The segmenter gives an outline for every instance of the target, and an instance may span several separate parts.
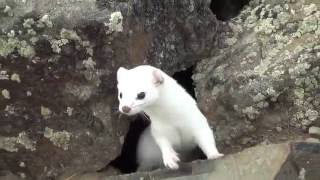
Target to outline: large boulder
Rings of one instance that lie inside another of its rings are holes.
[[[209,0],[190,0],[168,1],[148,0],[144,1],[128,0],[119,1],[99,0],[76,1],[62,0],[0,0],[0,7],[0,121],[0,171],[10,175],[14,174],[26,179],[52,179],[65,172],[94,171],[102,168],[112,160],[120,153],[123,137],[127,131],[129,121],[117,112],[116,71],[119,66],[131,67],[140,64],[151,64],[161,68],[170,74],[174,72],[193,65],[197,60],[207,57],[215,44],[215,37],[217,30],[217,22],[209,8]]]
[[[251,148],[246,149],[239,153],[231,154],[219,159],[204,161],[196,161],[188,164],[184,164],[177,170],[160,169],[150,172],[141,172],[125,175],[107,177],[102,173],[89,173],[80,175],[70,178],[70,180],[126,180],[139,179],[150,180],[155,179],[178,180],[228,180],[232,179],[243,180],[307,180],[318,180],[320,175],[318,168],[320,161],[320,143],[290,142],[285,142],[287,143],[265,145],[267,144],[261,144]]]
[[[227,149],[233,146],[236,148],[255,144],[264,141],[278,142],[298,137],[311,125],[320,123],[319,113],[320,107],[320,23],[320,5],[318,1],[260,0],[252,0],[237,17],[227,22],[223,22],[219,32],[218,45],[213,52],[213,56],[198,63],[193,77],[196,88],[196,96],[200,106],[214,127],[218,142]]]

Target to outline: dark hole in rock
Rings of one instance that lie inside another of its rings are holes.
[[[117,158],[110,163],[110,165],[118,169],[123,173],[128,173],[135,172],[137,169],[136,156],[136,151],[139,138],[141,134],[148,125],[150,124],[148,119],[142,115],[138,115],[135,120],[130,123],[129,129],[124,140],[124,142],[121,153]]]
[[[195,98],[195,92],[194,90],[195,86],[194,86],[192,77],[194,68],[193,66],[191,67],[190,67],[185,70],[174,73],[172,77],[183,87],[184,87],[189,94],[194,98]]]
[[[49,41],[44,38],[41,37],[36,43],[35,45],[36,53],[40,55],[41,56],[45,56],[49,54],[52,54],[52,49],[47,47],[51,47],[51,45]]]
[[[141,115],[137,115],[135,120],[130,123],[129,131],[127,132],[122,149],[121,154],[114,160],[109,165],[118,169],[123,173],[131,173],[136,171],[138,166],[136,160],[136,151],[139,138],[142,133],[150,123],[146,116]],[[185,70],[174,73],[173,77],[179,84],[185,88],[188,93],[192,95],[193,99],[195,96],[194,87],[192,77],[194,67],[190,67]],[[204,157],[203,153],[198,149],[197,149],[191,153],[193,153],[191,159],[203,159]]]
[[[211,0],[210,8],[219,20],[226,21],[234,17],[239,14],[242,8],[246,5],[248,5],[250,0]]]

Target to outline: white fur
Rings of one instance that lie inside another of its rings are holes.
[[[122,93],[122,98],[119,97],[119,109],[122,113],[122,106],[128,106],[132,109],[127,115],[132,115],[137,113],[144,112],[150,117],[151,123],[150,127],[145,130],[139,141],[137,155],[138,159],[138,163],[143,170],[157,165],[162,161],[163,165],[171,169],[177,169],[180,160],[177,151],[187,149],[192,149],[198,145],[209,159],[215,159],[224,155],[218,152],[213,134],[204,115],[199,110],[194,99],[172,78],[162,71],[154,67],[146,65],[142,65],[135,68],[128,70],[120,67],[117,74],[118,82],[118,88],[119,94]],[[144,100],[137,100],[137,94],[141,92],[145,92],[146,96]],[[161,83],[154,80],[162,79]]]

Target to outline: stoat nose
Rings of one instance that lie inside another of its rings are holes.
[[[129,113],[131,109],[131,108],[127,106],[123,106],[122,109],[123,112],[125,113]]]

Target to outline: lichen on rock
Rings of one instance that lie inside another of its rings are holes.
[[[10,99],[11,98],[10,93],[11,92],[6,89],[3,89],[1,92],[1,93],[3,97],[4,98],[6,99]]]
[[[260,126],[260,130],[275,129],[281,124],[286,124],[282,129],[289,127],[305,129],[312,124],[319,121],[318,109],[320,109],[319,103],[319,58],[317,54],[319,54],[320,36],[315,32],[319,31],[319,4],[305,1],[288,2],[283,0],[275,3],[271,0],[253,0],[237,17],[229,21],[226,25],[229,31],[222,34],[219,40],[221,45],[214,50],[212,58],[205,59],[197,65],[196,72],[193,76],[196,83],[196,93],[200,106],[217,129],[218,140],[225,140],[236,139],[248,133],[254,133]],[[230,43],[230,39],[235,39],[234,43]],[[269,122],[271,116],[275,118]]]
[[[24,20],[23,24],[22,24],[24,28],[31,28],[35,23],[34,19],[32,18],[26,18],[28,19],[24,19]]]
[[[13,81],[17,81],[15,82],[21,83],[21,80],[19,74],[15,73],[14,72],[11,76],[11,78],[9,78]]]
[[[109,28],[107,32],[107,34],[114,32],[122,32],[123,30],[123,24],[122,26],[123,21],[123,17],[120,11],[116,11],[116,12],[111,13],[109,20],[109,23],[105,23],[105,25]]]
[[[56,131],[50,128],[46,127],[44,133],[44,137],[48,138],[52,143],[58,147],[62,148],[64,150],[68,150],[72,134],[71,133],[64,130],[62,131]]]
[[[94,70],[96,65],[96,64],[90,56],[87,60],[83,60],[83,64],[86,69],[90,70]]]
[[[46,119],[49,118],[52,113],[52,112],[48,107],[42,106],[40,108],[41,115],[44,116],[42,117]]]
[[[33,47],[25,41],[23,40],[21,41],[16,38],[7,38],[9,39],[0,38],[0,56],[6,57],[17,49],[19,53],[22,57],[28,58],[32,58],[35,54],[35,51]]]
[[[61,52],[61,48],[62,46],[67,44],[68,42],[69,44],[69,40],[67,39],[52,39],[54,40],[50,40],[52,50],[54,51],[52,52],[59,53]]]
[[[46,14],[41,17],[41,18],[38,22],[37,27],[44,27],[45,24],[48,28],[52,28],[53,26],[53,24],[51,20],[50,19],[49,15],[47,14]]]
[[[18,150],[18,148],[16,146],[16,138],[14,137],[0,137],[0,149],[1,149],[11,152],[17,152]]]
[[[77,34],[75,31],[64,29],[66,28],[63,28],[60,33],[60,35],[61,39],[65,39],[77,41],[81,41],[81,39]]]
[[[18,152],[19,148],[19,145],[21,145],[26,149],[31,151],[35,151],[36,149],[36,145],[35,147],[36,142],[32,140],[27,136],[26,132],[20,132],[17,137],[6,137],[0,136],[0,149],[2,149],[11,152]]]

